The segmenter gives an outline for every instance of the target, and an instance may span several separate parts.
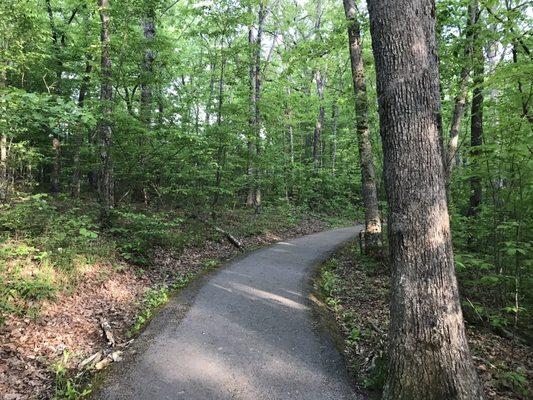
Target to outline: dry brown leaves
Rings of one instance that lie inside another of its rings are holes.
[[[226,260],[240,253],[229,242],[206,241],[202,247],[188,248],[178,256],[169,251],[157,251],[153,258],[157,267],[135,272],[135,267],[125,266],[118,269],[106,264],[97,264],[84,271],[75,288],[60,293],[56,300],[40,304],[40,312],[36,318],[10,316],[0,328],[0,398],[4,400],[39,399],[50,399],[53,394],[54,374],[50,366],[63,359],[65,352],[69,354],[68,367],[75,371],[81,361],[102,350],[107,350],[108,344],[102,334],[100,323],[101,319],[108,321],[118,344],[127,342],[126,333],[135,320],[143,294],[150,288],[171,282],[175,277],[202,272],[209,266],[205,261],[214,260]],[[324,230],[326,226],[323,222],[309,219],[292,229],[242,239],[244,246],[250,248],[267,244],[280,240]]]

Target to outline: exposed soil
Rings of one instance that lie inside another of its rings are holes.
[[[72,290],[60,293],[55,300],[39,303],[39,313],[32,318],[10,315],[0,329],[0,395],[3,400],[34,399],[49,399],[53,397],[55,374],[52,367],[57,362],[65,363],[72,376],[76,374],[80,361],[101,350],[107,351],[109,347],[100,325],[102,318],[110,324],[115,341],[119,346],[127,343],[129,339],[126,334],[133,324],[141,306],[140,301],[147,290],[170,282],[177,277],[191,274],[196,275],[212,267],[214,263],[225,261],[239,254],[238,250],[223,238],[218,241],[205,241],[201,247],[186,248],[181,254],[160,250],[154,254],[154,267],[142,270],[130,265],[96,264],[84,272],[78,284]],[[328,227],[325,222],[314,219],[306,219],[293,227],[241,239],[245,248],[249,249],[290,238],[324,230]]]
[[[359,254],[357,244],[352,243],[337,252],[324,266],[321,280],[322,288],[325,292],[326,302],[336,319],[345,340],[344,353],[358,384],[372,391],[378,396],[385,379],[387,334],[389,322],[388,306],[389,296],[389,275],[385,264],[364,258]],[[467,336],[476,367],[483,386],[486,398],[492,400],[527,400],[533,392],[533,360],[531,348],[519,340],[506,338],[497,335],[484,327],[467,323]]]

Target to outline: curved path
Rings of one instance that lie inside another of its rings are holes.
[[[112,369],[102,384],[98,399],[195,400],[337,400],[360,399],[352,387],[342,359],[329,335],[319,328],[308,295],[313,268],[340,244],[356,236],[361,226],[328,231],[277,244],[252,253],[241,259],[233,262],[205,280],[195,294],[185,293],[174,300],[153,320],[132,348],[126,362]],[[189,304],[184,304],[183,296],[193,297]]]

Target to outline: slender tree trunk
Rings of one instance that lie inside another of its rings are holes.
[[[47,0],[45,2],[49,19],[54,57],[55,68],[56,74],[56,81],[54,85],[56,95],[61,93],[61,86],[63,67],[63,63],[61,57],[61,47],[57,30],[54,19],[53,12],[51,4],[51,0]]]
[[[53,159],[53,164],[51,176],[51,193],[58,193],[60,190],[59,177],[60,171],[61,149],[61,145],[59,139],[53,137],[52,141]]]
[[[355,98],[356,123],[361,171],[363,204],[365,211],[365,247],[368,252],[373,252],[381,244],[381,220],[378,203],[375,168],[368,120],[368,101],[362,53],[362,43],[356,8],[355,0],[343,0],[346,18],[348,22],[348,36],[352,75]]]
[[[332,151],[331,166],[332,170],[332,174],[335,176],[336,172],[336,168],[337,146],[337,141],[338,119],[338,105],[336,101],[333,105],[332,115],[333,123],[333,130]]]
[[[476,16],[476,22],[473,35],[473,57],[474,61],[473,76],[474,87],[473,92],[471,110],[471,135],[470,152],[471,158],[470,163],[473,170],[470,180],[470,193],[469,206],[467,212],[467,216],[477,216],[482,198],[482,185],[481,178],[479,174],[479,160],[480,150],[483,140],[483,107],[484,99],[482,86],[484,81],[484,61],[483,48],[480,42],[478,21],[479,15],[479,11]]]
[[[288,155],[288,161],[286,179],[286,196],[288,202],[292,201],[294,197],[294,160],[295,162],[294,153],[294,135],[293,128],[292,113],[289,105],[289,101],[291,94],[291,90],[289,86],[287,89],[287,98],[285,108],[285,116],[287,120],[286,129],[287,129]]]
[[[80,178],[81,174],[80,169],[80,153],[84,136],[83,127],[80,123],[79,132],[77,132],[75,142],[75,150],[73,162],[73,171],[71,181],[71,196],[78,197],[81,189]],[[91,54],[86,54],[86,64],[85,71],[79,91],[78,102],[78,106],[81,110],[84,106],[85,100],[89,87],[90,79],[90,74],[92,71]]]
[[[529,101],[531,97],[531,94],[525,94],[522,81],[518,78],[517,85],[518,91],[520,95],[522,110],[522,116],[526,118],[531,126],[533,123],[533,114],[530,113],[529,106]],[[513,40],[512,49],[513,61],[514,65],[518,63],[518,51],[517,40]]]
[[[112,85],[110,47],[109,24],[110,26],[109,13],[109,0],[99,0],[99,10],[101,22],[101,83],[100,96],[101,108],[98,129],[100,145],[100,157],[101,161],[99,179],[99,190],[101,206],[101,220],[103,225],[108,225],[110,221],[110,212],[114,205],[114,186],[113,167],[111,151],[112,147],[112,129],[111,125],[112,101],[113,89]]]
[[[222,133],[221,126],[222,121],[223,91],[224,77],[226,62],[225,56],[221,55],[221,66],[218,89],[218,103],[216,120],[217,128],[217,132],[219,136],[219,140],[216,159],[217,163],[215,177],[215,191],[213,201],[213,210],[218,206],[222,181],[222,176],[226,152],[226,147],[225,138]]]
[[[7,134],[2,130],[0,133],[0,202],[3,202],[7,200],[9,192],[8,160]],[[6,86],[7,77],[5,67],[0,72],[0,92],[4,90]]]
[[[445,188],[445,172],[439,133],[438,113],[440,109],[439,78],[435,29],[435,3],[431,0],[369,0],[368,5],[376,66],[380,124],[384,156],[384,171],[389,207],[388,228],[392,271],[390,341],[388,378],[383,397],[388,400],[481,400],[483,396],[469,351],[459,299],[455,272]]]
[[[142,64],[142,72],[140,102],[140,110],[141,120],[148,126],[151,124],[153,103],[152,99],[153,71],[153,67],[155,56],[152,46],[156,34],[155,19],[155,10],[150,6],[142,23],[143,27],[144,38],[146,42],[146,46],[143,63]]]
[[[454,108],[450,126],[448,150],[446,154],[446,188],[448,201],[451,201],[451,183],[452,173],[454,165],[458,159],[457,155],[459,134],[461,122],[466,102],[468,91],[468,80],[470,73],[472,62],[472,40],[474,25],[476,21],[476,16],[478,12],[478,0],[472,0],[468,6],[468,16],[465,33],[466,35],[466,42],[464,50],[464,63],[461,69],[459,87],[454,103]]]
[[[313,135],[312,147],[312,151],[313,167],[315,172],[318,170],[320,158],[320,152],[319,154],[321,136],[323,128],[324,122],[325,111],[323,102],[324,100],[324,79],[319,69],[315,73],[315,78],[319,103],[319,109]]]
[[[49,19],[54,57],[54,61],[56,74],[56,81],[54,85],[54,92],[59,96],[62,92],[62,81],[63,63],[61,58],[62,48],[59,39],[59,35],[54,19],[53,12],[50,0],[46,0],[45,2]],[[53,162],[51,176],[50,175],[51,189],[52,193],[58,193],[60,190],[59,184],[60,164],[61,159],[60,154],[60,150],[61,144],[59,138],[53,136],[52,141]]]
[[[249,34],[249,42],[252,48],[252,61],[250,71],[250,80],[252,107],[251,125],[252,137],[248,143],[248,178],[251,183],[247,199],[247,206],[253,206],[258,210],[261,204],[260,172],[258,164],[261,152],[261,124],[260,105],[262,77],[261,76],[261,58],[262,40],[264,25],[264,21],[266,16],[265,7],[265,0],[259,0],[257,33],[254,41],[253,32],[253,27],[250,27]]]
[[[205,125],[208,126],[210,125],[210,119],[212,110],[212,106],[214,94],[214,87],[216,78],[215,74],[216,64],[216,56],[215,56],[210,64],[210,73],[209,96],[207,101],[205,115]]]

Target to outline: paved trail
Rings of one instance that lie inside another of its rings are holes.
[[[308,296],[310,279],[315,266],[340,244],[355,236],[360,228],[354,227],[328,231],[277,244],[250,254],[244,258],[230,264],[208,279],[199,289],[187,306],[179,298],[173,301],[155,318],[133,347],[134,356],[128,356],[125,363],[113,369],[103,383],[97,399],[190,400],[347,400],[361,399],[353,390],[341,357],[329,336],[319,329]]]

